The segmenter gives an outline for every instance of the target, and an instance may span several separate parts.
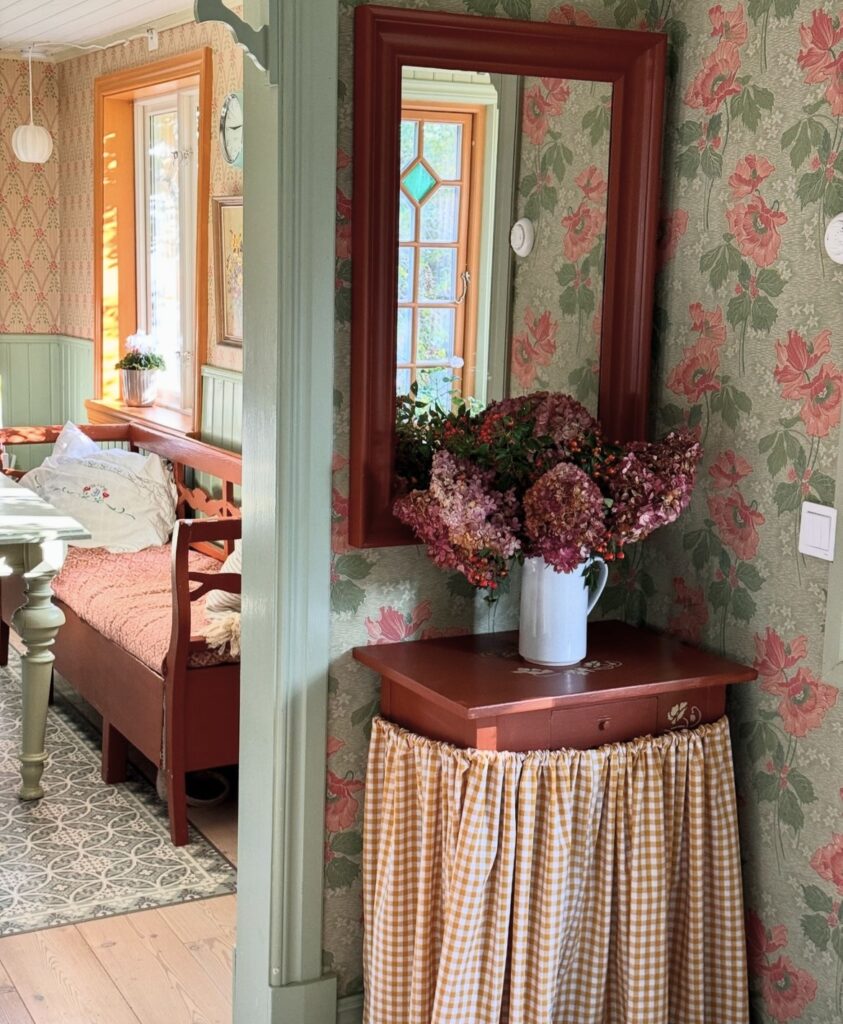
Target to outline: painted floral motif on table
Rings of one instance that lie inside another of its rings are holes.
[[[528,77],[523,80],[521,148],[517,217],[529,217],[536,229],[536,245],[530,256],[515,261],[511,377],[511,391],[514,396],[537,390],[565,391],[577,397],[591,412],[596,413],[597,402],[605,239],[611,92],[611,84]]]
[[[839,677],[824,673],[822,654],[829,565],[797,554],[798,509],[803,500],[833,501],[843,382],[843,270],[830,263],[820,248],[826,220],[843,209],[843,3],[814,0],[749,0],[726,4],[679,0],[584,0],[576,5],[537,0],[412,0],[406,7],[667,32],[670,48],[652,407],[657,431],[684,424],[696,430],[707,452],[691,507],[679,522],[632,549],[600,602],[603,615],[650,623],[759,668],[759,682],[735,688],[730,704],[741,816],[754,1022],[824,1024],[843,1019],[843,766]],[[350,658],[350,647],[380,638],[413,639],[436,632],[502,629],[516,621],[511,601],[502,601],[493,618],[458,579],[439,573],[417,548],[353,551],[346,540],[349,391],[350,222],[352,207],[352,3],[341,3],[335,424],[333,677],[331,682],[328,841],[332,849],[325,906],[326,964],[338,971],[343,995],[360,988],[359,848],[368,723],[377,700],[376,680]],[[525,300],[513,325],[518,374],[540,380],[565,321],[555,267],[542,300]],[[579,175],[566,165],[565,187]],[[552,228],[562,232],[560,211]]]

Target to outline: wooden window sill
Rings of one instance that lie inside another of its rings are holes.
[[[184,437],[198,437],[194,427],[192,415],[179,412],[175,410],[159,406],[143,407],[130,407],[116,400],[100,399],[87,399],[85,404],[89,422],[93,424],[122,423],[140,423],[154,426],[157,430]]]

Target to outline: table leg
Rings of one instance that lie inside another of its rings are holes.
[[[65,620],[63,613],[52,601],[51,581],[57,569],[43,561],[26,575],[26,601],[13,615],[12,624],[25,645],[26,653],[22,655],[22,694],[23,700],[21,766],[22,785],[19,794],[22,800],[36,800],[44,795],[40,781],[46,759],[45,738],[48,702],[54,655],[51,649],[57,632]]]

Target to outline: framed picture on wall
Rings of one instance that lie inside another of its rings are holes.
[[[213,197],[214,261],[217,331],[217,344],[243,347],[243,196]]]

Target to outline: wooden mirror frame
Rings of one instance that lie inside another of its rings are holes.
[[[392,515],[395,407],[397,261],[401,71],[404,65],[449,69],[470,66],[474,71],[607,82],[613,85],[605,266],[598,413],[608,436],[620,440],[643,438],[646,433],[667,41],[665,34],[529,22],[362,5],[355,10],[352,264],[351,443],[350,447],[349,536],[352,546],[367,547],[417,543],[412,533]]]

